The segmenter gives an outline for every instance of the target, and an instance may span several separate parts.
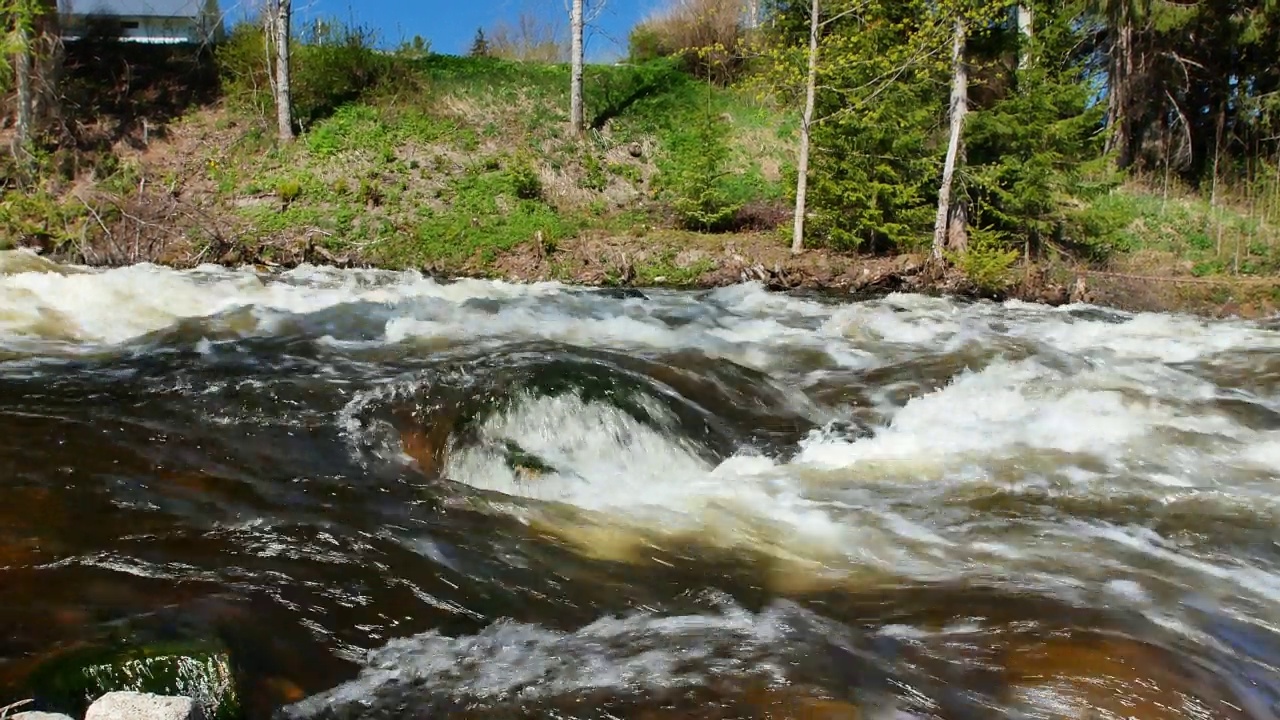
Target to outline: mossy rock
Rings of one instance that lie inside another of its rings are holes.
[[[191,697],[201,708],[206,720],[239,720],[243,717],[242,702],[237,690],[231,659],[226,649],[216,642],[180,641],[142,645],[122,643],[82,646],[54,656],[34,670],[28,680],[29,688],[40,706],[80,717],[94,700],[111,691],[132,691],[162,695]]]

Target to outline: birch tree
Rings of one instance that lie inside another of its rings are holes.
[[[966,23],[962,15],[958,14],[954,21],[952,48],[952,80],[949,116],[949,137],[939,192],[932,245],[932,259],[941,260],[945,249],[963,252],[967,246],[967,209],[964,201],[952,202],[955,171],[962,158],[963,128],[968,108],[968,79],[965,57],[967,34]]]
[[[801,123],[797,167],[796,199],[794,213],[791,252],[796,255],[802,252],[803,246],[811,130],[815,106],[819,41],[820,17],[820,0],[812,0],[810,11],[810,25],[805,103]]]
[[[13,0],[0,3],[0,17],[7,19],[4,34],[0,39],[0,67],[7,73],[12,70],[16,93],[14,154],[23,166],[30,160],[30,144],[34,137],[36,121],[36,88],[37,42],[36,21],[41,9],[35,0]]]
[[[928,150],[930,126],[937,120],[925,97],[932,93],[939,63],[945,63],[950,25],[940,29],[928,1],[858,0],[811,0],[807,3],[770,7],[769,30],[759,39],[757,64],[768,63],[768,70],[754,75],[763,93],[803,108],[795,148],[796,174],[791,251],[799,253],[816,234],[829,247],[852,250],[869,241],[882,245],[919,233],[917,227],[928,224],[933,215],[932,178],[926,187],[910,178],[937,164]]]
[[[1030,45],[1033,38],[1033,12],[1030,6],[1024,2],[1017,5],[1015,11],[1019,37],[1018,52],[1018,71],[1024,71],[1030,67],[1032,58]]]
[[[575,135],[579,135],[585,130],[583,92],[584,34],[584,0],[572,0],[570,17],[571,47],[570,113],[570,129]]]
[[[272,83],[277,114],[277,123],[278,137],[281,142],[289,142],[294,139],[290,68],[291,6],[291,0],[271,0],[267,14],[267,35],[269,39],[269,46],[274,46],[274,70]]]
[[[30,9],[30,4],[24,0],[18,0],[18,10],[14,14],[14,47],[16,51],[15,80],[17,95],[16,122],[16,140],[18,152],[25,157],[28,152],[33,132],[34,100],[33,84],[34,56],[33,47],[34,43]]]

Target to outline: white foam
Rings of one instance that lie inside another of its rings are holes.
[[[710,478],[710,466],[696,455],[696,449],[675,437],[673,432],[643,424],[616,407],[599,402],[585,402],[575,395],[533,397],[523,394],[515,399],[513,409],[490,417],[479,430],[486,441],[512,441],[557,469],[528,478],[518,477],[497,446],[481,445],[463,448],[450,457],[445,473],[452,479],[477,487],[517,496],[560,501],[593,510],[659,508],[678,508],[677,500],[698,493],[698,487]],[[668,414],[655,405],[647,410],[661,418]]]
[[[400,273],[343,272],[303,266],[270,278],[249,270],[227,270],[207,266],[183,273],[147,263],[101,271],[55,272],[45,267],[0,275],[0,339],[7,337],[73,339],[86,343],[114,345],[172,326],[182,319],[208,317],[239,308],[252,308],[262,314],[277,313],[305,314],[348,303],[370,302],[391,305],[411,299],[432,298],[457,303],[479,298],[540,297],[560,293],[562,284],[516,285],[494,281],[468,280],[443,285],[412,271]]]
[[[1219,405],[1224,398],[1272,410],[1280,407],[1273,383],[1239,360],[1280,350],[1280,330],[1263,324],[1153,313],[1103,313],[1085,306],[1050,308],[1022,303],[969,303],[905,294],[859,303],[820,302],[767,292],[756,282],[698,294],[647,290],[647,298],[616,299],[555,283],[526,285],[483,280],[438,283],[415,272],[353,271],[305,266],[273,275],[207,266],[184,272],[147,265],[108,270],[59,267],[29,254],[0,254],[0,351],[6,358],[101,352],[193,319],[218,317],[232,337],[299,331],[309,316],[321,317],[314,335],[332,352],[358,352],[380,345],[388,354],[424,356],[460,347],[472,352],[520,341],[545,340],[651,356],[685,350],[763,370],[803,401],[801,389],[821,384],[830,397],[864,398],[872,407],[823,407],[811,416],[877,418],[869,438],[817,431],[777,458],[746,453],[711,461],[665,420],[642,424],[611,405],[571,396],[521,397],[486,421],[480,434],[489,441],[511,440],[556,468],[537,477],[513,470],[493,444],[459,447],[447,458],[449,478],[516,500],[490,506],[571,534],[592,523],[638,541],[666,532],[765,553],[819,572],[866,570],[927,579],[972,572],[1035,578],[1067,588],[1105,571],[1133,579],[1161,573],[1280,605],[1280,579],[1265,562],[1247,566],[1172,550],[1141,530],[1090,516],[1088,508],[1122,495],[1142,506],[1193,499],[1197,513],[1247,517],[1257,525],[1277,516],[1275,477],[1280,474],[1280,432],[1256,417],[1246,422]],[[384,457],[404,460],[390,428],[363,426],[364,411],[413,396],[423,381],[410,375],[381,387],[356,387],[351,403],[335,419],[355,445],[384,443]],[[995,492],[1081,501],[1030,519],[989,514],[962,503]],[[356,339],[330,328],[330,322],[357,327]],[[205,340],[196,346],[213,356],[217,344]],[[1123,560],[1103,555],[1121,545]]]
[[[774,607],[757,614],[734,607],[713,615],[657,616],[647,613],[602,618],[571,633],[508,621],[497,621],[476,635],[452,638],[433,632],[393,640],[369,654],[365,669],[358,678],[294,706],[305,715],[324,705],[368,704],[383,696],[394,704],[396,688],[419,688],[406,700],[422,702],[432,694],[457,699],[502,699],[528,701],[571,694],[577,691],[607,689],[626,692],[703,685],[714,679],[757,677],[767,682],[783,683],[788,672],[777,655],[789,615],[807,614],[790,606]]]

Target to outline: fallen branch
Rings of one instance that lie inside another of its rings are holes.
[[[0,707],[0,720],[3,720],[9,716],[10,711],[33,702],[33,699],[26,699],[10,704],[6,706]]]

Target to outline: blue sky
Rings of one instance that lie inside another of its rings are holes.
[[[567,0],[294,0],[294,14],[298,24],[324,17],[350,21],[376,29],[385,45],[395,45],[418,34],[429,40],[434,52],[464,54],[470,46],[477,27],[490,27],[502,18],[513,20],[526,10],[539,16],[554,19],[560,28],[568,28]],[[586,33],[586,54],[589,61],[606,61],[625,55],[627,33],[635,23],[660,4],[662,0],[606,0]],[[247,0],[222,0],[224,10],[233,21],[243,15]],[[589,14],[592,2],[588,0]]]

